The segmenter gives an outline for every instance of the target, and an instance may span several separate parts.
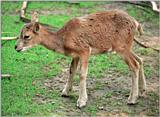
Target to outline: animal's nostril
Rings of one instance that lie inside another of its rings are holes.
[[[16,44],[15,49],[17,49],[17,45]]]
[[[24,48],[20,47],[19,48],[16,44],[15,49],[18,53],[19,52]]]

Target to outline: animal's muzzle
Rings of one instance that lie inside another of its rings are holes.
[[[15,48],[16,51],[19,52],[24,48],[21,48],[16,45]]]

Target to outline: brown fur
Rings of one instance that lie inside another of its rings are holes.
[[[89,15],[81,19],[82,18],[75,18],[69,21],[62,29],[57,32],[58,37],[59,37],[63,40],[64,44],[64,48],[66,48],[75,51],[83,51],[83,50],[91,48],[92,50],[92,54],[96,54],[100,53],[107,52],[108,49],[111,48],[116,51],[122,51],[126,49],[130,50],[133,41],[133,37],[135,33],[135,28],[136,28],[135,24],[135,20],[126,14],[127,13],[116,11],[113,11],[109,12],[101,12]]]
[[[138,77],[144,76],[142,62],[140,58],[131,51],[132,44],[137,30],[142,34],[142,29],[140,25],[137,21],[124,12],[123,11],[113,10],[114,11],[103,12],[99,12],[81,17],[74,18],[67,22],[65,26],[56,32],[51,32],[45,27],[36,22],[32,22],[23,27],[21,34],[21,37],[17,43],[16,51],[23,50],[24,47],[33,46],[37,44],[40,44],[51,50],[64,54],[73,58],[71,66],[71,74],[68,80],[64,91],[64,95],[67,95],[71,87],[72,83],[72,79],[75,73],[79,59],[80,59],[81,63],[80,88],[80,93],[79,98],[77,102],[77,106],[81,107],[85,105],[87,99],[86,86],[86,82],[85,84],[87,74],[88,66],[88,59],[91,54],[99,54],[110,51],[114,51],[121,55],[128,65],[130,69],[134,72],[136,81],[134,82],[132,87],[131,92],[129,99],[129,103],[134,103],[138,95],[137,92],[137,81]],[[30,35],[32,39],[24,39],[24,35]],[[141,83],[145,85],[145,78],[139,78],[143,80]],[[137,76],[138,72],[141,75]],[[36,21],[35,16],[34,19]],[[145,89],[145,87],[141,86]],[[135,88],[135,92],[133,91]]]

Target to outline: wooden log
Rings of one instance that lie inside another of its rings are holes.
[[[152,6],[150,2],[148,1],[124,1],[124,3],[127,3],[140,6],[144,7],[148,7],[152,8]]]
[[[14,32],[12,32],[2,32],[2,34],[10,34]]]
[[[1,37],[1,40],[14,40],[18,39],[18,37]]]
[[[160,50],[156,48],[149,46],[137,40],[139,40],[139,39],[134,37],[134,41],[139,45],[144,48],[150,48],[154,50],[155,51],[160,52]]]
[[[153,10],[160,13],[160,9],[158,9],[158,6],[155,1],[151,1],[152,7]]]
[[[31,20],[25,17],[25,13],[27,6],[28,2],[26,1],[25,0],[22,4],[22,6],[20,12],[20,20],[25,23],[30,23],[31,21]],[[42,25],[45,26],[51,30],[56,31],[58,30],[58,27],[56,27],[43,23],[38,22]]]
[[[158,7],[158,2],[154,1],[125,1],[121,3],[127,3],[139,6],[146,8],[151,8],[154,12],[159,13],[160,13],[160,9],[158,8],[159,6]],[[145,9],[144,8],[144,10],[145,10]]]
[[[3,74],[2,73],[1,78],[4,78],[10,80],[11,76],[10,74]]]
[[[26,18],[25,16],[25,12],[27,7],[27,1],[24,1],[22,4],[22,6],[20,12],[20,20],[26,23],[28,23],[32,20]]]
[[[27,5],[27,1],[24,1],[22,4],[21,10],[20,13],[20,17],[25,17],[25,12]]]
[[[1,77],[6,77],[7,78],[12,76],[9,74],[2,74]]]

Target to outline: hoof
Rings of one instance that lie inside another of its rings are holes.
[[[146,90],[142,90],[144,91],[140,91],[139,96],[140,97],[146,98],[147,97],[146,92]]]
[[[131,95],[128,97],[128,101],[127,104],[129,105],[133,105],[137,103],[138,95],[138,93],[136,96]]]
[[[62,97],[69,97],[69,95],[61,94]]]
[[[128,105],[135,105],[137,103],[133,102],[127,102]]]
[[[63,89],[61,96],[64,97],[69,97],[69,93],[68,93],[64,90]]]
[[[136,100],[137,99],[131,99],[133,100],[128,100],[127,104],[130,105],[135,105],[137,103]]]
[[[77,103],[77,107],[80,109],[86,106],[86,103],[87,101],[78,100]]]

